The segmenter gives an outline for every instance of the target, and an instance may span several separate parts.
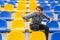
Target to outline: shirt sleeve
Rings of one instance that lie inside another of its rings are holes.
[[[50,20],[50,17],[46,15],[43,14],[43,17],[49,20]]]

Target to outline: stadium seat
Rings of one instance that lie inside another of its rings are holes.
[[[7,11],[2,11],[0,14],[0,19],[4,19],[8,21],[12,20],[11,15],[11,13]]]
[[[4,6],[4,2],[2,1],[0,1],[0,4],[3,8]]]
[[[55,19],[54,18],[54,16],[52,12],[44,12],[43,14],[48,17],[51,18]],[[45,18],[42,20],[45,22],[49,21]]]
[[[58,5],[58,4],[54,2],[55,3],[50,3],[51,8],[55,9],[53,8]]]
[[[7,0],[0,0],[0,1],[7,2]]]
[[[8,4],[12,4],[15,8],[16,7],[16,3],[13,1],[9,1]]]
[[[2,34],[0,34],[0,40],[2,40]]]
[[[14,6],[11,4],[6,4],[4,7],[4,9],[5,11],[14,12]]]
[[[60,23],[60,13],[58,13],[57,21],[59,21]]]
[[[17,2],[19,0],[11,0],[9,1]]]
[[[60,13],[60,6],[55,6],[54,8],[54,12],[58,13],[59,11]]]
[[[49,3],[54,3],[55,1],[56,0],[51,1],[53,0],[48,0]]]
[[[47,6],[49,5],[46,3],[40,3],[40,4],[42,7]]]
[[[35,31],[31,33],[30,36],[30,40],[46,40],[46,38],[45,34],[41,31]]]
[[[57,1],[60,5],[60,0],[58,0]]]
[[[34,12],[37,6],[36,0],[29,0],[30,2],[29,3],[30,13]],[[34,7],[34,8],[33,9],[33,7]]]
[[[25,32],[25,23],[23,19],[16,19],[12,21],[12,22],[11,30],[19,30],[23,32]]]
[[[49,28],[50,33],[51,32],[55,32],[60,30],[59,27],[58,22],[54,20],[52,22],[48,21],[47,22],[46,24]]]
[[[0,19],[0,32],[5,32],[3,33],[8,32],[11,30],[7,29],[7,21],[2,19]]]
[[[25,40],[25,37],[23,33],[19,31],[11,31],[8,35],[7,40]]]
[[[60,38],[60,31],[58,32],[53,33],[52,38],[51,36],[51,40],[59,40]]]
[[[48,12],[50,12],[51,8],[50,6],[43,6],[43,11]]]
[[[38,1],[39,5],[41,3],[45,3],[46,0],[38,0],[39,2]]]
[[[2,7],[0,5],[0,11],[2,11]]]

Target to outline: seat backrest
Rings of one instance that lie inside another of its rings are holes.
[[[54,20],[52,22],[48,21],[47,21],[46,25],[50,28],[59,28],[58,22]]]
[[[0,40],[2,40],[2,35],[0,33]]]
[[[41,31],[36,31],[32,32],[30,36],[30,40],[46,40],[46,38],[45,34]]]
[[[26,40],[23,38],[25,38],[23,33],[19,31],[11,31],[8,35],[7,40]]]
[[[51,40],[60,40],[60,32],[57,32],[53,33],[53,34],[51,38]]]
[[[2,11],[0,15],[0,17],[11,17],[11,13],[7,11]]]
[[[7,23],[6,20],[4,20],[0,19],[0,28],[6,28],[7,27]]]

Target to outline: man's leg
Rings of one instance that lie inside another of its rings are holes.
[[[38,29],[43,30],[44,30],[46,36],[46,40],[48,40],[49,29],[50,28],[45,25],[41,24],[40,24],[40,28]]]

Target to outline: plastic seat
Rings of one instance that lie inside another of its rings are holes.
[[[60,13],[58,13],[58,16],[57,21],[59,21],[60,23]]]
[[[4,9],[5,11],[14,12],[14,6],[11,4],[6,4],[4,7]]]
[[[60,5],[60,0],[58,0],[57,1]]]
[[[0,32],[5,32],[3,33],[8,32],[11,30],[7,29],[7,21],[2,19],[0,19]]]
[[[35,31],[31,33],[30,36],[30,40],[46,40],[46,37],[44,33],[40,31]]]
[[[42,7],[47,6],[49,5],[46,3],[40,3],[40,4]]]
[[[11,17],[11,13],[7,11],[2,11],[0,15],[0,19],[3,19],[8,20],[6,21],[13,19]]]
[[[50,6],[43,6],[43,11],[48,12],[50,12],[51,9]]]
[[[59,40],[60,38],[60,31],[58,32],[53,33],[52,38],[51,36],[51,40]]]
[[[2,40],[2,34],[0,34],[0,40]]]
[[[11,30],[19,30],[23,32],[25,32],[25,23],[23,19],[16,19],[12,21],[12,22]]]
[[[29,0],[30,2],[29,3],[30,9],[30,13],[34,12],[37,6],[36,0],[31,1],[33,0]],[[34,4],[34,5],[33,6],[33,4]],[[33,9],[33,7],[34,7],[34,8]]]
[[[46,0],[38,0],[40,5],[40,3],[45,3]]]
[[[51,1],[53,0],[48,0],[49,3],[54,3],[55,1],[56,0]]]
[[[24,34],[22,32],[18,31],[11,31],[8,35],[7,40],[25,40]]]
[[[14,1],[11,1],[7,3],[10,4],[11,4],[15,7],[16,7],[16,3]]]
[[[0,1],[0,4],[3,8],[4,6],[4,1]]]
[[[54,32],[59,31],[59,27],[58,22],[54,20],[55,21],[49,22],[51,21],[47,21],[46,25],[49,27],[49,31],[52,32]]]
[[[54,8],[54,12],[58,13],[59,11],[60,13],[60,6],[55,6]]]

